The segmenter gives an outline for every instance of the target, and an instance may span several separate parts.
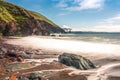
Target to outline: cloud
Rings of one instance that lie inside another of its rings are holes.
[[[101,9],[103,6],[105,2],[105,0],[62,0],[58,1],[58,4],[56,6],[65,10],[74,11],[78,11],[92,9]]]
[[[59,13],[58,16],[64,16],[69,14],[71,13]]]
[[[64,24],[62,28],[72,28],[69,26],[65,25]]]
[[[64,8],[68,6],[65,2],[66,1],[62,0],[55,6],[57,7]]]
[[[95,26],[90,28],[86,27],[87,28],[81,28],[77,29],[78,28],[74,29],[76,28],[73,28],[73,31],[87,31],[100,32],[120,32],[120,25],[98,25],[100,26]]]
[[[68,14],[65,13],[62,13],[58,14],[58,16],[64,16]]]
[[[93,27],[89,27],[77,29],[73,29],[73,31],[88,31],[101,32],[120,32],[120,13],[118,14],[117,14],[114,16],[110,18],[106,19],[103,20],[102,23],[97,25]]]
[[[105,18],[103,23],[107,23],[114,24],[118,22],[119,24],[120,22],[120,13],[110,18],[106,19]]]

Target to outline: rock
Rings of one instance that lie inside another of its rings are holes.
[[[7,53],[7,49],[5,48],[0,48],[0,52]]]
[[[21,76],[17,79],[20,80],[29,80],[29,78],[22,76]]]
[[[32,80],[41,80],[41,76],[39,72],[34,72],[36,73],[31,73],[29,79]]]
[[[20,56],[25,59],[31,59],[29,55],[27,55],[24,51]]]
[[[12,76],[11,75],[10,80],[19,80],[15,77],[17,76]]]
[[[72,54],[66,53],[64,53],[58,57],[59,61],[64,64],[68,66],[71,66],[77,68],[77,69],[86,70],[95,68],[95,65],[89,60],[79,55]]]
[[[34,54],[34,52],[32,51],[26,51],[26,54]]]
[[[34,67],[35,67],[35,63],[33,62],[28,62],[24,63],[18,62],[16,63],[9,64],[6,66],[6,70],[9,71],[7,72],[14,71],[22,69],[28,69]]]
[[[8,52],[7,54],[6,52],[6,57],[12,57],[17,58],[18,56],[18,54],[13,52]]]
[[[17,60],[17,61],[22,62],[24,62],[24,59],[22,57],[18,57]]]
[[[17,58],[7,58],[11,61],[14,62],[18,61]]]

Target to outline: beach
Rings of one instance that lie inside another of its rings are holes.
[[[106,56],[111,57],[109,56],[114,57],[120,56],[120,45],[118,44],[119,45],[115,44],[108,44],[100,43],[96,43],[81,41],[75,41],[67,40],[63,40],[53,37],[45,37],[33,36],[29,36],[31,37],[26,37],[15,39],[10,39],[5,41],[5,43],[6,43],[14,45],[18,45],[23,47],[27,47],[35,49],[41,49],[45,51],[54,52],[58,53],[56,54],[61,54],[65,52],[70,53],[72,53],[80,55],[84,54],[82,55],[85,56],[90,56],[87,54],[91,54],[89,55],[96,57],[99,55],[100,55],[99,57],[108,57]],[[104,55],[105,53],[105,56]]]
[[[19,37],[17,38],[13,37],[6,39],[4,43],[8,43],[7,44],[20,46],[25,48],[38,49],[43,53],[50,56],[48,56],[41,60],[45,62],[52,60],[52,61],[56,60],[57,62],[57,56],[61,54],[67,52],[65,53],[70,53],[80,55],[85,57],[91,60],[97,67],[96,69],[82,71],[80,70],[72,69],[72,70],[71,74],[80,75],[87,75],[87,80],[119,80],[120,78],[120,74],[119,76],[120,70],[120,45],[114,44],[109,44],[97,43],[93,43],[81,41],[77,42],[79,41],[64,40],[58,39],[60,38],[53,37],[49,37],[33,36],[29,36],[27,37]],[[51,54],[57,55],[55,57],[51,56]],[[71,71],[71,68],[70,69]]]
[[[120,80],[120,7],[120,0],[24,0],[20,1],[14,0],[0,0],[0,80]]]

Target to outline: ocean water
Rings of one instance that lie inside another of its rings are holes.
[[[49,43],[47,44],[51,45],[50,47],[54,46],[54,49],[58,49],[57,48],[64,50],[68,50],[73,52],[84,53],[95,53],[99,54],[100,53],[108,54],[112,55],[111,54],[119,56],[118,55],[120,56],[120,33],[89,33],[83,32],[81,33],[76,33],[62,34],[61,37],[55,37],[58,38],[58,41],[54,41],[52,42],[54,43],[50,44],[52,41]]]
[[[76,33],[64,34],[62,38],[63,39],[70,40],[81,41],[90,42],[101,43],[114,44],[120,45],[120,33],[87,33],[83,32],[85,33]]]

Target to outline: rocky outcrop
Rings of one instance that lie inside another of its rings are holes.
[[[23,8],[7,2],[0,0],[0,5],[1,3],[0,8],[0,35],[7,36],[11,36],[9,35],[16,36],[20,36],[35,35],[49,35],[51,33],[62,33],[65,31],[62,29],[54,23],[48,19],[44,16],[40,14],[35,12],[29,11]]]
[[[89,60],[79,55],[71,54],[67,53],[63,53],[63,54],[59,56],[59,61],[64,64],[68,66],[71,66],[77,68],[77,69],[86,70],[90,69],[95,68],[95,65]]]

